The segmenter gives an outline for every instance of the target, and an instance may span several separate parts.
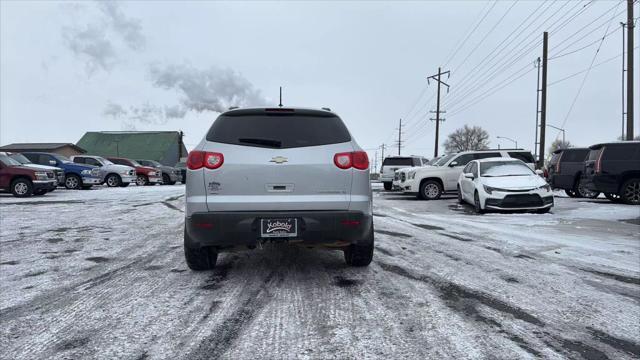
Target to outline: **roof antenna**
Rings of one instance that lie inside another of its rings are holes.
[[[278,106],[281,108],[282,106],[283,108],[282,99],[282,86],[279,87],[280,97],[280,101]]]

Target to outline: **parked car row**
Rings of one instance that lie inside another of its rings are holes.
[[[605,143],[593,145],[588,148],[573,148],[561,149],[554,152],[546,172],[548,182],[555,189],[562,189],[571,197],[595,198],[602,193],[611,201],[636,205],[640,205],[640,141],[617,142]]]
[[[158,184],[174,184],[179,181],[184,183],[184,178],[180,169],[162,165],[152,160],[144,160],[136,161],[131,159],[111,157],[107,158],[93,155],[79,155],[68,158],[60,154],[41,152],[30,152],[14,153],[0,152],[0,191],[9,192],[18,197],[24,197],[34,195],[43,195],[48,192],[53,191],[59,186],[63,186],[68,189],[88,189],[95,185],[105,184],[109,187],[125,187],[134,182],[139,186]],[[152,166],[145,166],[140,163],[144,163]]]
[[[406,194],[413,194],[424,200],[437,200],[445,193],[457,193],[460,203],[468,202],[480,213],[489,210],[534,210],[538,212],[547,212],[554,204],[552,189],[563,189],[569,197],[597,198],[601,193],[612,201],[636,205],[640,205],[640,141],[629,141],[597,144],[587,148],[571,148],[558,150],[553,153],[547,170],[535,170],[534,158],[529,151],[514,149],[471,151],[449,154],[433,160],[422,166],[419,165],[395,169],[392,186],[385,186],[386,190],[398,190]],[[391,172],[385,168],[386,158],[380,173]],[[384,179],[390,179],[388,174]]]

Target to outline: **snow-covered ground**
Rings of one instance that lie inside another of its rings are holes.
[[[205,359],[293,358],[326,359],[363,358],[407,359],[430,358],[560,358],[615,359],[640,357],[640,208],[596,200],[558,198],[551,214],[502,214],[474,215],[471,207],[458,205],[452,196],[431,203],[374,188],[376,247],[374,262],[368,269],[346,267],[341,253],[283,245],[271,245],[259,250],[221,255],[217,269],[206,272],[190,272],[185,265],[182,250],[184,187],[178,185],[82,191],[59,190],[41,197],[22,199],[0,194],[0,355],[2,359],[122,358]]]

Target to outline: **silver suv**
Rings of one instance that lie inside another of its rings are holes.
[[[284,242],[343,250],[346,263],[353,266],[368,266],[372,259],[374,246],[371,188],[369,178],[369,163],[367,155],[355,141],[340,118],[331,111],[294,108],[254,108],[231,110],[220,115],[215,121],[203,140],[189,154],[187,164],[186,207],[184,237],[184,248],[187,265],[194,271],[214,268],[218,253],[240,248],[252,249],[267,241]]]

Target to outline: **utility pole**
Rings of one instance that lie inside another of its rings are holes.
[[[543,168],[545,159],[545,146],[546,124],[547,96],[547,84],[548,62],[547,64],[548,56],[548,32],[544,32],[543,37],[543,47],[542,70],[541,104],[540,125],[540,136],[539,159],[538,168]]]
[[[402,141],[401,137],[402,133],[402,119],[399,120],[398,137],[398,143],[397,141],[398,149],[398,156],[402,155],[401,154],[401,145]]]
[[[622,93],[621,100],[622,104],[621,118],[622,116],[621,140],[625,140],[625,118],[626,113],[625,108],[625,71],[626,73],[625,64],[625,60],[626,60],[624,55],[626,50],[625,47],[626,46],[625,29],[626,23],[620,22],[621,27],[622,31],[622,48],[623,52],[622,61],[622,68],[621,87]]]
[[[180,130],[179,133],[178,144],[178,148],[179,156],[178,161],[179,161],[183,158],[183,154],[182,150],[183,146],[183,140],[184,134],[182,130]]]
[[[634,0],[627,0],[627,115],[627,129],[626,140],[633,140],[634,134],[634,105],[634,101],[633,90],[634,86],[633,82],[634,66],[634,29],[633,6]]]
[[[535,130],[534,151],[534,159],[539,162],[538,156],[539,136],[538,138],[539,132],[539,120],[540,110],[539,106],[540,100],[540,79],[541,59],[539,56],[536,60],[535,65],[537,69],[537,76],[536,99],[536,126]]]
[[[445,121],[440,119],[441,110],[440,109],[440,96],[441,84],[444,84],[447,88],[447,93],[449,90],[449,85],[441,80],[441,75],[447,75],[447,79],[450,75],[450,71],[442,72],[440,66],[438,69],[438,73],[427,78],[428,83],[429,85],[429,80],[433,80],[437,81],[437,101],[435,115],[436,113],[436,118],[431,120],[436,120],[435,140],[434,157],[438,157],[439,139],[439,125],[441,121]]]
[[[384,163],[385,156],[384,158],[384,156],[385,146],[387,146],[383,143],[381,146],[382,151],[381,158]]]

